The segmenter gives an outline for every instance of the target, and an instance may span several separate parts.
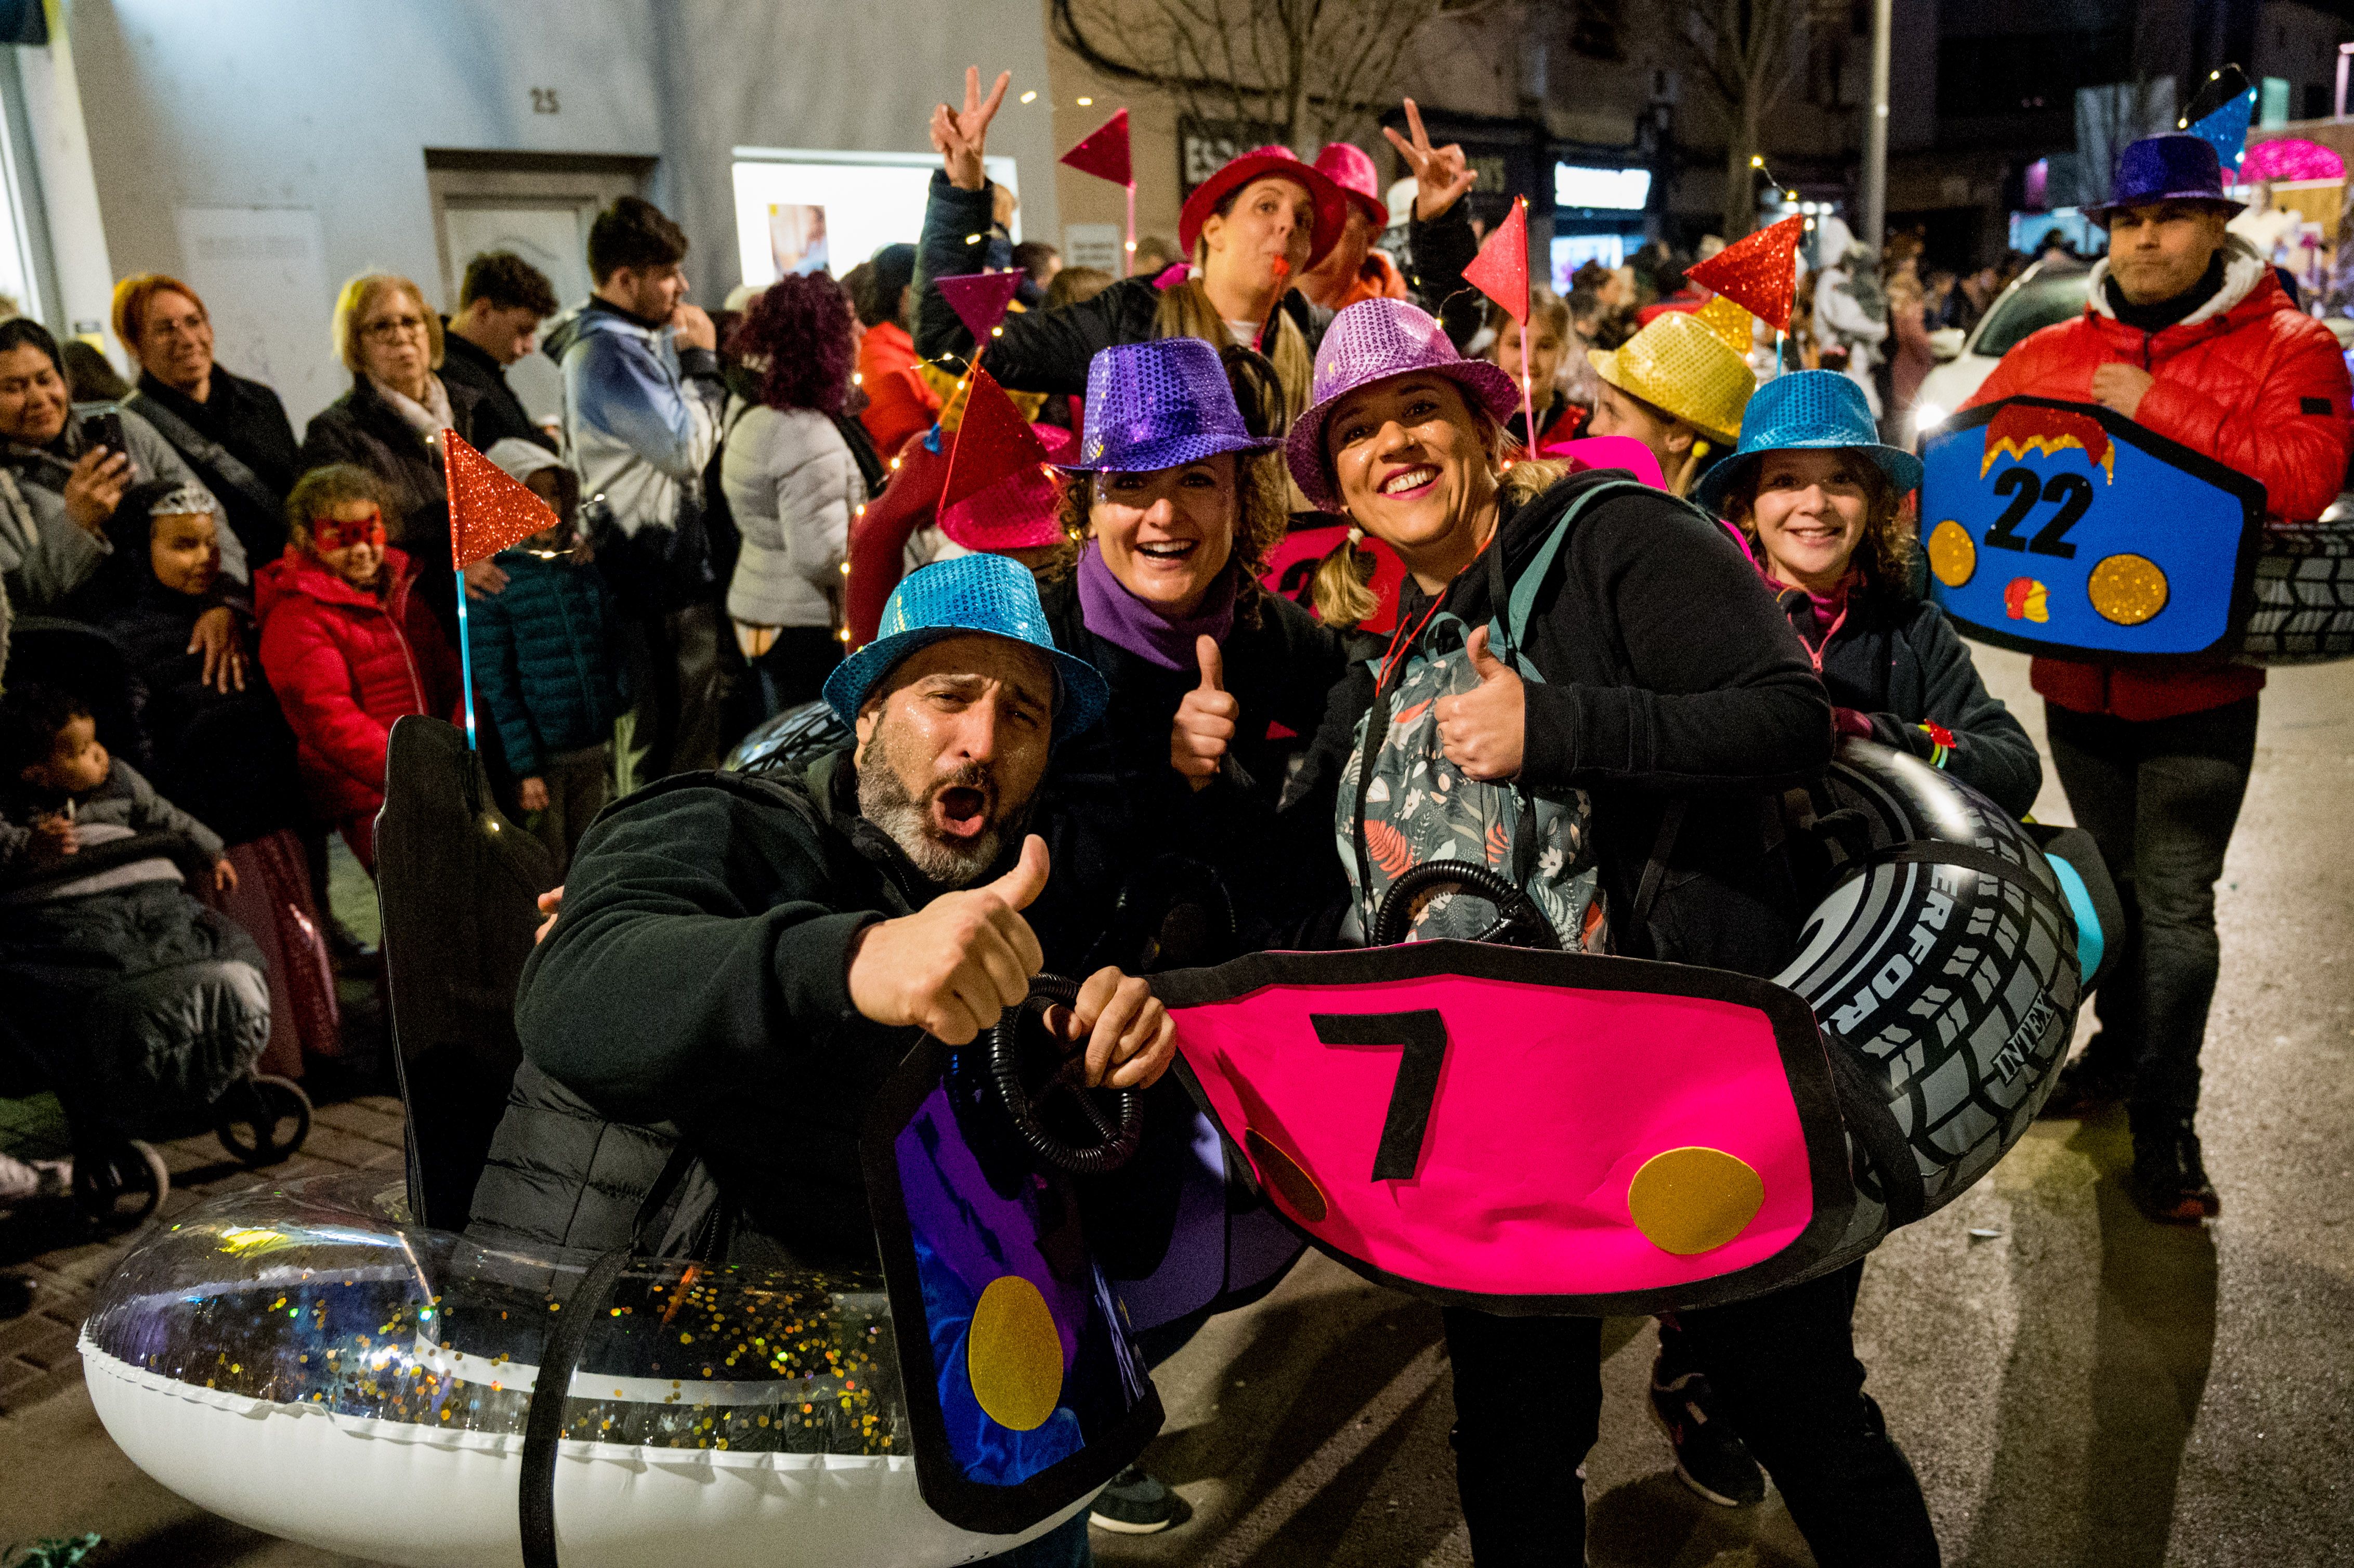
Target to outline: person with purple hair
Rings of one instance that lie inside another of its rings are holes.
[[[761,294],[737,323],[728,346],[758,380],[758,402],[731,397],[723,422],[722,485],[743,540],[726,600],[739,647],[761,682],[765,715],[818,698],[826,676],[841,660],[841,573],[851,520],[867,501],[867,487],[845,425],[844,408],[856,349],[852,303],[832,277],[815,273],[784,277]]]

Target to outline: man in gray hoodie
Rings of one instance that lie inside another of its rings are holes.
[[[622,764],[624,787],[668,774],[717,766],[721,699],[718,593],[705,525],[701,477],[717,445],[724,398],[714,326],[706,313],[684,301],[686,236],[652,203],[625,196],[595,218],[586,246],[594,293],[548,332],[546,351],[564,371],[564,453],[581,479],[585,519],[594,529],[599,561],[622,609],[624,655],[634,701]]]

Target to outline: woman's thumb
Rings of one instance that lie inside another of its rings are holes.
[[[1218,642],[1208,634],[1200,634],[1196,641],[1197,658],[1203,679],[1201,690],[1223,691],[1223,653]]]
[[[1511,672],[1490,652],[1489,627],[1482,625],[1474,630],[1466,642],[1466,649],[1477,675],[1483,682],[1509,676]]]

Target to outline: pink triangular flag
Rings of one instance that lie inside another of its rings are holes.
[[[1464,280],[1504,309],[1515,321],[1526,325],[1530,305],[1525,197],[1516,198],[1505,220],[1488,236],[1474,261],[1463,270]]]
[[[452,429],[444,429],[442,438],[454,568],[460,569],[493,556],[525,538],[557,524],[557,517],[543,498],[487,459]]]
[[[1133,185],[1129,144],[1129,111],[1123,108],[1060,158],[1064,164],[1119,185]]]
[[[999,325],[1025,275],[1017,269],[1002,272],[981,273],[938,278],[934,284],[973,335],[976,348],[985,346],[992,331]]]

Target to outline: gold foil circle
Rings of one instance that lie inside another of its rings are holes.
[[[1958,588],[1966,585],[1974,575],[1978,562],[1977,546],[1965,526],[1956,520],[1948,519],[1939,523],[1931,533],[1927,544],[1928,557],[1932,572],[1949,588]]]
[[[2135,554],[2119,554],[2104,558],[2094,567],[2087,584],[2088,597],[2095,611],[2113,623],[2128,626],[2140,625],[2156,617],[2168,603],[2169,586],[2163,571],[2148,558]]]
[[[1302,1221],[1310,1224],[1321,1223],[1329,1214],[1329,1202],[1319,1186],[1294,1157],[1254,1128],[1246,1128],[1244,1145],[1263,1183],[1278,1193]]]
[[[1036,1286],[1018,1275],[1007,1275],[991,1281],[981,1293],[970,1322],[968,1342],[968,1376],[977,1402],[991,1419],[1014,1431],[1031,1431],[1043,1425],[1057,1407],[1064,1375],[1062,1341],[1049,1308]]]
[[[1653,1245],[1672,1255],[1690,1255],[1711,1251],[1735,1239],[1756,1214],[1764,1197],[1762,1180],[1750,1164],[1728,1153],[1708,1147],[1684,1147],[1663,1151],[1646,1161],[1628,1183],[1628,1201],[1630,1219]]]

